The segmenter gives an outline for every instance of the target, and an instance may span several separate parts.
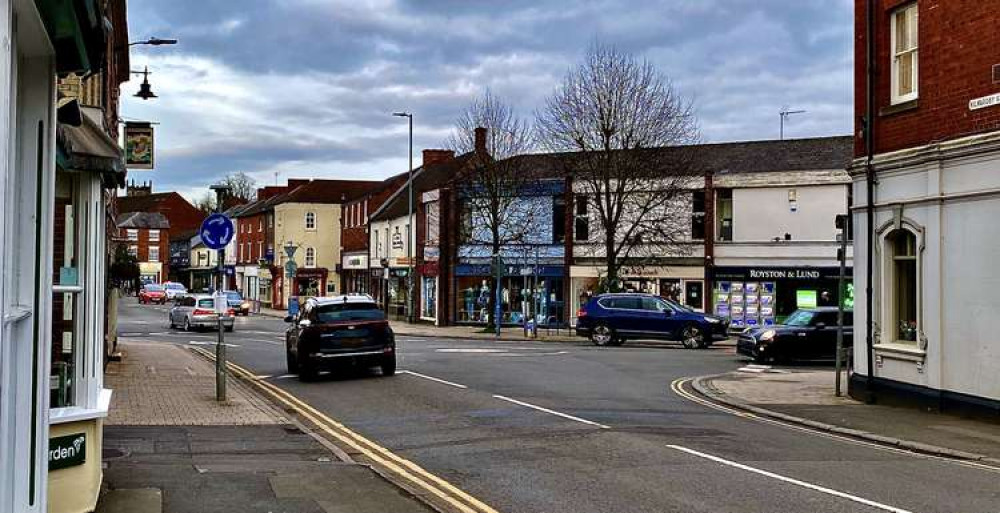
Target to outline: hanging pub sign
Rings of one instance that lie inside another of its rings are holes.
[[[154,169],[154,139],[153,128],[151,124],[147,122],[126,122],[124,129],[125,145],[125,160],[126,168],[133,169]]]

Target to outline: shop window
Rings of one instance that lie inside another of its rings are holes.
[[[82,319],[84,311],[82,303],[83,295],[84,268],[82,264],[81,223],[78,201],[78,179],[67,173],[57,172],[55,206],[53,221],[53,279],[52,344],[50,393],[50,407],[58,408],[78,405],[79,381],[83,373],[79,367],[82,358],[79,350],[85,327]]]
[[[574,241],[585,242],[590,240],[590,222],[588,208],[589,208],[588,197],[584,195],[578,195],[575,199],[574,206],[575,210],[574,223]]]
[[[906,342],[917,342],[918,320],[917,313],[918,285],[917,238],[912,232],[902,229],[896,229],[887,236],[891,262],[889,270],[891,274],[889,283],[891,299],[889,303],[891,307],[891,316],[895,330],[894,340]]]
[[[435,277],[422,277],[421,300],[421,317],[425,319],[436,319],[436,287],[437,283]]]
[[[704,192],[700,190],[692,191],[691,236],[693,240],[704,240],[705,236],[705,201]]]
[[[316,216],[314,212],[307,212],[305,215],[305,230],[316,230]]]
[[[315,249],[311,247],[306,249],[305,256],[305,267],[311,268],[316,266],[316,258]]]
[[[733,241],[733,197],[731,189],[720,189],[716,191],[716,198],[717,206],[716,210],[718,222],[716,229],[720,241]]]
[[[158,246],[150,246],[148,249],[148,262],[160,262],[160,254]]]
[[[553,243],[559,244],[565,242],[566,230],[566,210],[565,199],[561,196],[554,197],[552,218],[553,233]]]

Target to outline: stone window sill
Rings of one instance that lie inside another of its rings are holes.
[[[896,342],[892,343],[884,343],[875,345],[874,348],[875,353],[885,358],[896,359],[917,362],[923,362],[926,357],[926,351],[921,349],[914,343],[909,343]]]
[[[879,110],[879,116],[882,117],[891,116],[897,114],[918,109],[918,100],[916,99],[911,100],[884,107]]]

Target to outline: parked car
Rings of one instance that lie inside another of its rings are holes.
[[[227,300],[230,307],[234,310],[236,314],[249,315],[252,308],[251,303],[247,300],[244,299],[239,291],[223,291],[227,296]]]
[[[219,315],[215,313],[214,297],[206,295],[190,295],[179,298],[169,312],[168,317],[170,328],[182,327],[186,332],[201,328],[218,328]],[[225,332],[232,332],[234,328],[235,314],[231,308],[221,317]]]
[[[716,337],[725,338],[727,334],[726,322],[717,317],[701,313],[654,295],[633,293],[616,293],[593,296],[577,313],[576,333],[580,336],[587,337],[597,346],[611,346],[622,345],[627,339],[659,339],[681,341],[686,348],[704,348],[710,346]]]
[[[188,294],[188,290],[183,284],[175,282],[166,282],[162,284],[166,295],[166,299],[171,301],[176,299],[179,296],[183,296]]]
[[[138,295],[138,300],[140,304],[151,304],[149,303],[165,304],[167,296],[163,287],[157,284],[150,283],[143,286]]]
[[[384,314],[369,296],[343,295],[333,297],[313,298],[306,301],[295,316],[286,316],[285,321],[292,324],[286,332],[286,360],[289,373],[297,373],[303,381],[314,379],[319,371],[338,363],[369,367],[379,366],[384,376],[394,375],[396,368],[395,343],[394,335]]]
[[[796,310],[780,325],[747,329],[738,336],[737,347],[738,354],[750,357],[758,362],[783,361],[828,361],[836,358],[837,321],[837,307],[821,307]],[[845,344],[850,344],[853,336],[853,311],[844,311],[844,336]]]

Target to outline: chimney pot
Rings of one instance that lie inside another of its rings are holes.
[[[486,138],[487,134],[487,129],[484,127],[477,127],[475,130],[475,152],[482,154],[486,154],[487,152]]]

